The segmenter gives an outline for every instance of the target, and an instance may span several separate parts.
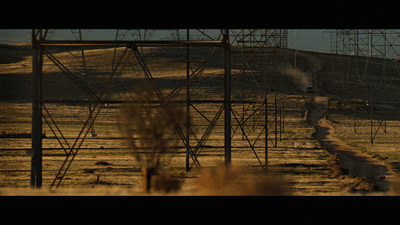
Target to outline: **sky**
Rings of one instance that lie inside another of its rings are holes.
[[[303,50],[329,52],[330,48],[330,38],[328,34],[324,33],[325,29],[298,29],[298,50]],[[30,29],[0,29],[0,44],[8,44],[26,42],[30,42],[31,38]],[[115,30],[101,30],[98,29],[90,31],[91,38],[95,38],[95,36],[102,36],[106,39],[113,40],[115,39]],[[295,48],[295,29],[288,29],[288,48]]]

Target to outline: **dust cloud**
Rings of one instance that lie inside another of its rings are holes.
[[[310,74],[306,72],[302,72],[300,69],[291,67],[292,66],[286,66],[288,67],[284,68],[284,73],[292,78],[294,83],[302,92],[306,92],[306,87],[309,86],[313,86],[312,83],[311,76]]]

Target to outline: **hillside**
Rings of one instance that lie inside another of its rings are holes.
[[[317,195],[375,193],[389,193],[387,187],[379,190],[368,180],[355,177],[344,170],[338,173],[333,169],[334,153],[327,150],[313,135],[316,130],[307,119],[315,108],[314,96],[327,96],[327,107],[326,118],[330,120],[336,131],[335,135],[348,144],[356,147],[374,158],[384,162],[394,174],[399,173],[400,155],[395,151],[398,120],[397,114],[386,113],[387,135],[382,135],[382,127],[378,132],[373,146],[369,145],[368,121],[361,124],[356,135],[352,134],[352,116],[359,105],[353,103],[365,102],[368,98],[355,98],[355,83],[357,77],[349,73],[338,75],[334,73],[337,63],[344,58],[329,54],[303,51],[298,52],[297,69],[293,68],[294,62],[294,50],[286,49],[285,54],[283,82],[284,88],[278,90],[284,93],[285,115],[284,132],[280,133],[279,141],[276,147],[269,147],[269,174],[262,170],[253,153],[243,141],[244,136],[240,134],[240,129],[233,117],[234,128],[237,133],[233,140],[232,165],[254,177],[263,177],[267,180],[273,180],[283,189],[276,192],[268,187],[265,193],[247,189],[232,194],[272,194]],[[62,185],[66,187],[83,188],[96,188],[102,191],[106,188],[129,188],[117,193],[140,194],[141,173],[135,161],[123,146],[118,126],[120,112],[117,106],[110,104],[101,111],[95,123],[96,136],[88,137],[78,155]],[[30,133],[31,127],[31,55],[27,46],[0,46],[0,99],[1,121],[0,132],[7,134]],[[45,99],[67,99],[71,103],[59,104],[45,103],[67,139],[73,141],[88,113],[88,105],[75,103],[88,98],[86,93],[81,90],[55,66],[47,60],[44,64],[44,87],[43,94]],[[2,138],[0,150],[3,161],[0,165],[0,177],[4,194],[9,193],[7,188],[13,187],[24,188],[29,186],[30,158],[25,156],[30,146],[30,138]],[[164,49],[150,48],[145,54],[148,66],[163,93],[168,93],[186,77],[185,49]],[[201,191],[202,173],[195,169],[184,173],[185,149],[178,149],[166,169],[169,174],[180,181],[182,186],[179,193],[188,194],[222,194],[215,191],[219,185],[210,190]],[[87,78],[88,86],[99,92],[109,76],[114,48],[109,49],[92,49],[86,51],[87,71],[92,75]],[[44,120],[43,127],[47,137],[43,143],[46,155],[45,159],[44,185],[50,185],[64,157],[54,134]],[[216,129],[199,158],[204,168],[212,170],[223,159],[222,138],[222,120],[218,121]],[[134,81],[143,80],[140,66],[133,60],[128,63],[124,72],[112,93],[111,100],[130,99]],[[203,93],[210,94],[216,99],[220,99],[221,69],[217,66],[221,59],[216,58],[215,64],[211,64],[204,70],[203,83],[198,82],[199,97]],[[203,113],[204,118],[196,117],[192,119],[200,124],[196,131],[193,141],[200,137],[207,122],[218,110],[218,105],[199,105],[195,108]],[[75,56],[80,52],[70,53],[59,51],[53,54],[72,69],[80,70]],[[390,101],[377,101],[382,98],[375,97],[374,110],[397,107],[394,98]],[[393,76],[380,76],[385,83],[391,83],[390,91],[394,93],[398,90],[397,81]],[[357,111],[363,120],[370,118],[368,106]],[[315,90],[314,95],[305,93],[305,87],[311,83]],[[243,174],[239,173],[229,186],[242,185],[238,181]],[[218,174],[210,172],[208,180],[220,179]],[[250,180],[252,184],[259,187],[268,185]],[[262,161],[264,156],[262,150],[255,150]],[[274,95],[270,94],[268,101],[273,103]],[[378,117],[371,120],[377,124],[381,121]],[[203,51],[198,58],[209,53]],[[177,95],[178,99],[185,96]],[[380,151],[384,146],[386,150]],[[381,93],[377,87],[377,93]]]

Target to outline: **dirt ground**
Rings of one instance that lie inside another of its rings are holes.
[[[312,111],[309,117],[310,122],[318,130],[314,136],[331,154],[338,154],[341,161],[341,167],[346,169],[350,175],[366,179],[366,181],[371,182],[377,190],[388,191],[390,187],[390,179],[394,176],[388,172],[388,170],[384,164],[378,160],[373,158],[369,155],[362,153],[359,149],[350,146],[334,136],[335,131],[333,127],[330,123],[323,115],[326,113],[327,97],[316,96],[314,99],[315,103],[315,110]]]
[[[168,163],[163,167],[165,174],[158,174],[155,182],[165,183],[165,176],[179,181],[180,186],[177,190],[167,193],[162,190],[153,190],[152,194],[197,195],[335,195],[386,194],[390,175],[383,165],[363,155],[360,159],[358,150],[345,147],[347,152],[357,154],[356,158],[340,156],[344,150],[339,150],[336,145],[347,146],[331,135],[333,129],[323,117],[327,98],[318,96],[320,79],[315,74],[321,72],[325,65],[322,57],[299,51],[299,72],[313,82],[316,93],[312,95],[304,93],[304,84],[296,83],[291,75],[286,74],[284,82],[288,91],[285,96],[285,131],[280,134],[278,145],[268,149],[269,171],[262,169],[253,152],[246,145],[239,131],[233,139],[232,168],[228,169],[218,166],[224,159],[222,144],[222,125],[218,124],[216,131],[208,142],[199,159],[203,166],[202,172],[194,167],[190,172],[185,172],[185,148],[179,149],[168,158]],[[43,127],[47,137],[43,139],[44,151],[44,189],[36,190],[29,189],[30,169],[30,157],[25,156],[30,147],[31,139],[26,137],[9,137],[0,139],[0,195],[143,195],[141,184],[141,170],[134,158],[124,147],[118,127],[119,108],[111,104],[100,112],[95,124],[97,136],[87,138],[59,189],[50,191],[48,189],[65,157],[59,144],[44,121]],[[7,134],[29,134],[31,127],[31,57],[26,47],[13,46],[1,49],[0,76],[0,132]],[[185,51],[175,49],[159,51],[153,47],[149,54],[153,56],[147,63],[155,78],[162,80],[162,91],[169,91],[173,85],[185,78]],[[66,105],[45,104],[69,140],[73,141],[87,113],[87,106],[67,104]],[[56,67],[47,61],[43,68],[50,73],[43,78],[48,87],[43,95],[61,97],[80,97],[81,93],[72,88],[72,84],[60,73]],[[114,48],[86,50],[88,66],[95,75],[92,83],[99,87],[108,75],[95,70],[96,65],[108,66]],[[129,96],[130,82],[135,74],[128,73],[121,78],[121,82],[113,94],[119,97]],[[331,167],[335,152],[339,155],[342,167],[348,169],[351,176],[337,176]],[[218,109],[218,105],[210,106],[198,104],[197,108],[209,117]],[[54,54],[73,68],[76,58],[62,52]],[[208,79],[218,76],[219,70],[212,66],[204,71]],[[209,88],[204,91],[219,93],[216,84],[199,83]],[[368,181],[378,185],[379,189],[369,190],[360,184],[367,186]],[[263,150],[256,149],[259,157],[264,160]],[[326,133],[320,132],[313,136],[315,131],[323,128]],[[195,120],[204,123],[205,119],[198,116]],[[330,146],[324,146],[327,138],[332,142]],[[136,63],[132,63],[131,67],[139,70]],[[292,52],[287,51],[290,62]],[[365,181],[356,177],[366,177]],[[271,94],[269,101],[274,101]]]
[[[327,108],[328,104],[328,97],[323,96],[320,94],[325,92],[316,80],[314,83],[314,104],[308,118],[309,123],[315,127],[316,131],[314,136],[321,144],[324,147],[332,154],[337,154],[340,159],[340,166],[344,169],[345,173],[355,177],[361,178],[372,184],[371,188],[376,190],[387,191],[390,189],[390,180],[397,182],[397,176],[389,172],[385,164],[369,155],[361,152],[361,149],[350,146],[335,136],[335,130],[330,121],[326,119]],[[301,53],[300,54],[308,60],[311,65],[307,75],[309,74],[313,76],[322,69],[322,64],[321,60],[314,56]]]

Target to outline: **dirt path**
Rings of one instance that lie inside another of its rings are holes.
[[[328,97],[315,96],[314,100],[315,106],[315,110],[312,111],[309,117],[310,124],[314,126],[316,130],[314,137],[320,142],[322,146],[326,148],[330,153],[335,154],[337,153],[342,161],[341,166],[348,170],[349,174],[355,177],[365,177],[366,181],[371,182],[379,190],[385,191],[389,190],[390,183],[388,179],[391,175],[384,164],[368,155],[363,153],[358,149],[348,145],[338,138],[334,137],[335,130],[328,120],[323,116],[326,112],[326,106],[328,101]]]
[[[377,159],[375,159],[368,155],[363,153],[358,149],[348,145],[334,136],[335,131],[333,126],[331,124],[324,116],[327,111],[328,98],[319,95],[319,87],[317,86],[317,82],[313,82],[315,91],[314,96],[314,108],[310,113],[308,119],[310,124],[314,126],[316,130],[314,137],[320,142],[322,146],[326,148],[330,153],[335,154],[337,153],[342,161],[341,166],[348,170],[349,174],[355,177],[365,177],[366,181],[372,183],[378,190],[385,191],[389,190],[390,183],[389,181],[392,176],[388,171],[385,165]],[[301,54],[310,62],[310,71],[307,72],[313,75],[321,70],[322,66],[321,62],[318,58],[311,55]]]

